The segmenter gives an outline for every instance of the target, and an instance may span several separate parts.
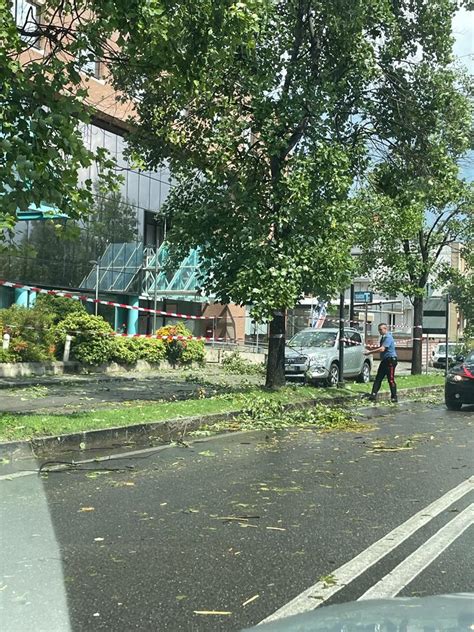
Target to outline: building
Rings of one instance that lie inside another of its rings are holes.
[[[116,169],[123,179],[119,193],[103,194],[96,190],[94,208],[91,218],[73,222],[58,211],[53,221],[43,208],[21,209],[13,236],[6,236],[5,246],[0,252],[0,278],[25,285],[78,291],[110,301],[162,311],[206,316],[207,320],[187,320],[186,325],[197,335],[213,335],[243,342],[245,337],[246,309],[236,306],[215,305],[211,297],[202,296],[198,290],[199,255],[192,251],[173,274],[165,271],[167,226],[162,207],[173,184],[171,175],[166,167],[152,171],[137,169],[126,155],[126,134],[129,128],[128,118],[133,109],[132,104],[120,102],[108,79],[107,67],[91,59],[83,68],[83,81],[88,90],[88,100],[94,111],[91,123],[81,128],[86,145],[93,149],[104,147],[116,161]],[[174,319],[137,311],[100,305],[99,312],[119,330],[125,329],[128,333],[150,333],[163,324],[170,324]],[[12,13],[18,25],[23,27],[41,20],[42,0],[13,0]],[[14,303],[27,306],[33,302],[35,296],[25,288],[0,288],[0,308]],[[40,59],[45,53],[41,39],[34,39],[23,56],[23,61]],[[91,166],[81,177],[97,181],[97,167]]]

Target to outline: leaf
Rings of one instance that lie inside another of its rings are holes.
[[[209,450],[205,450],[205,451],[198,452],[200,456],[209,457],[213,457],[217,454]]]

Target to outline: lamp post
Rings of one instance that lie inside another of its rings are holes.
[[[450,314],[449,315],[450,303],[450,295],[446,293],[445,302],[446,315],[445,324],[445,345],[446,349],[445,360],[445,376],[447,376],[449,369],[449,332],[450,322],[449,318]]]
[[[345,293],[341,291],[339,299],[339,365],[339,377],[337,387],[340,388],[344,388],[344,347],[345,343],[344,336],[344,309]]]
[[[96,274],[95,287],[95,308],[94,312],[96,317],[98,314],[98,308],[99,292],[100,272],[99,261],[93,260],[92,260],[88,262],[94,265],[95,265]]]

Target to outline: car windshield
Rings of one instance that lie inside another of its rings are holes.
[[[474,350],[467,355],[467,356],[465,361],[470,363],[474,363]]]
[[[289,346],[296,347],[322,347],[329,348],[334,346],[336,341],[336,333],[325,331],[318,330],[320,331],[302,331],[296,334],[289,342]]]
[[[441,353],[445,353],[446,351],[446,345],[444,344],[440,344],[438,347],[438,352]],[[450,352],[454,350],[452,349],[455,349],[457,345],[455,344],[449,344],[449,348],[448,346]]]

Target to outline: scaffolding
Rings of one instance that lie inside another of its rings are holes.
[[[176,269],[171,271],[167,267],[169,253],[166,243],[161,244],[158,249],[151,247],[145,247],[140,243],[108,244],[103,255],[98,259],[90,273],[82,281],[81,288],[98,290],[102,292],[117,292],[134,294],[145,300],[160,301],[164,299],[183,300],[189,300],[206,303],[208,299],[199,293],[199,279],[201,268],[201,263],[198,250],[193,248]]]

